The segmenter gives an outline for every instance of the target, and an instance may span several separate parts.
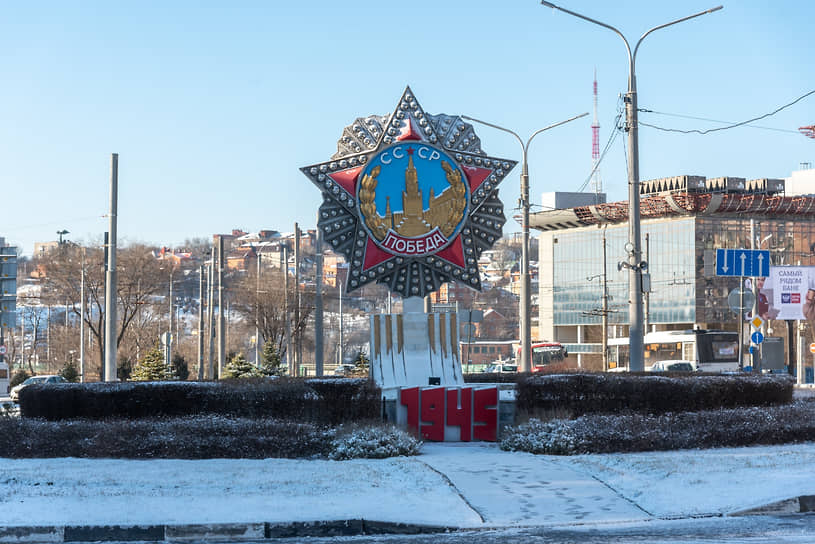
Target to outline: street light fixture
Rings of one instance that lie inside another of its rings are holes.
[[[541,0],[541,4],[598,25],[613,31],[624,41],[628,55],[629,65],[628,90],[625,97],[626,113],[626,130],[628,134],[628,145],[630,150],[628,158],[629,200],[629,240],[630,248],[628,258],[629,284],[629,307],[630,371],[644,371],[644,348],[643,344],[644,324],[642,293],[642,257],[640,227],[639,167],[637,98],[635,64],[637,52],[642,41],[654,31],[707,14],[720,10],[722,5],[654,27],[643,34],[636,43],[633,52],[628,41],[622,33],[615,27],[561,7],[545,0]]]
[[[520,336],[521,350],[520,367],[523,372],[531,372],[530,355],[531,357],[530,293],[529,254],[529,180],[527,154],[530,143],[540,133],[588,115],[588,112],[581,114],[553,124],[538,130],[531,135],[525,143],[517,133],[501,126],[467,116],[460,116],[464,119],[478,123],[509,133],[516,138],[522,149],[521,198],[520,203],[522,210],[522,238],[520,309]]]

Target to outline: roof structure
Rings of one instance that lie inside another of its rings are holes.
[[[744,215],[781,218],[785,217],[815,219],[815,196],[786,196],[781,192],[774,192],[778,187],[773,182],[778,180],[752,180],[744,184],[743,178],[717,178],[707,181],[706,187],[698,189],[686,183],[673,186],[662,180],[643,182],[643,188],[650,186],[665,189],[655,194],[646,194],[640,200],[641,220],[687,216],[725,216],[740,217]],[[561,230],[586,226],[628,222],[628,200],[540,212],[530,215],[530,226],[541,231]],[[727,183],[721,181],[740,179],[746,192],[726,192]]]

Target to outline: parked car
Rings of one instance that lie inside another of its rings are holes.
[[[342,376],[346,376],[351,374],[356,371],[356,366],[352,364],[341,364],[334,369],[334,375]]]
[[[693,363],[688,361],[674,360],[667,360],[663,361],[658,361],[645,370],[652,372],[694,372],[696,369]]]
[[[518,366],[514,364],[494,363],[487,366],[484,372],[491,373],[518,372]]]
[[[28,378],[20,384],[12,388],[10,392],[10,397],[12,401],[17,402],[21,390],[29,385],[36,384],[46,384],[67,383],[66,379],[59,375],[39,375]]]

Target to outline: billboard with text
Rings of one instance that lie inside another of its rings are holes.
[[[766,280],[758,279],[759,295],[759,315],[766,319],[791,320],[802,320],[806,319],[815,321],[815,266],[771,266],[769,275]]]

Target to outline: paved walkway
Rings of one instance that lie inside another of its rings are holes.
[[[569,467],[569,458],[503,452],[494,445],[473,443],[475,444],[424,444],[422,455],[417,458],[446,476],[488,526],[515,526],[594,522],[616,522],[649,519],[649,514],[625,499],[597,479]],[[458,451],[459,455],[450,455],[450,450]]]

